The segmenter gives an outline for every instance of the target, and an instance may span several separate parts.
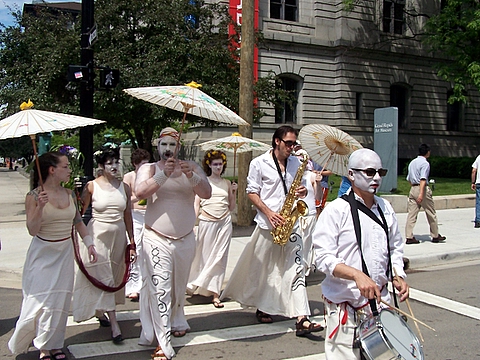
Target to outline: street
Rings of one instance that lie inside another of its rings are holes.
[[[205,297],[188,297],[186,310],[192,331],[182,338],[173,338],[178,359],[243,359],[251,357],[265,359],[323,359],[325,331],[301,339],[293,334],[294,320],[274,316],[274,324],[259,324],[254,317],[254,309],[243,310],[234,302],[225,303],[225,309],[215,309]],[[478,306],[480,295],[477,278],[480,271],[480,260],[434,267],[408,273],[408,282],[412,289],[410,302],[415,317],[434,328],[435,332],[419,324],[424,340],[425,359],[473,359],[479,357],[478,329],[480,322],[480,310]],[[152,348],[139,347],[136,343],[140,332],[140,323],[138,319],[138,304],[127,300],[126,304],[118,307],[118,316],[126,341],[121,345],[114,345],[110,340],[109,328],[100,328],[95,320],[80,325],[69,321],[65,345],[72,355],[70,359],[150,359]],[[29,353],[15,357],[8,352],[7,344],[20,310],[21,300],[21,290],[2,287],[0,295],[0,343],[2,359],[33,360],[38,358],[38,351],[31,348]],[[319,283],[322,279],[321,274],[314,274],[308,278],[308,292],[313,315],[316,321],[322,321],[323,308],[320,301],[321,297]],[[401,303],[400,308],[408,313],[406,305]],[[408,320],[412,330],[416,332],[413,322]]]

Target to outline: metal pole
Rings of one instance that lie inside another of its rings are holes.
[[[253,92],[254,74],[253,75],[254,62],[254,0],[242,0],[242,14],[240,56],[240,84],[239,107],[239,116],[249,123],[251,126],[239,126],[239,131],[241,135],[248,138],[252,138],[253,130],[252,131],[253,117]],[[252,152],[239,153],[238,190],[237,221],[237,225],[242,226],[247,226],[251,225],[252,221],[251,203],[246,194],[246,182],[249,165],[252,159]]]
[[[93,102],[94,88],[93,84],[94,58],[93,50],[90,48],[88,32],[94,27],[94,0],[82,0],[81,49],[81,66],[88,66],[88,75],[85,81],[81,81],[80,92],[80,116],[93,117]],[[84,157],[83,166],[85,176],[89,179],[93,179],[93,126],[89,126],[80,128],[80,150]]]

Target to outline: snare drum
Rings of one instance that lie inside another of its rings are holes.
[[[414,333],[400,315],[389,309],[383,309],[376,318],[372,315],[360,324],[358,330],[358,338],[361,348],[363,354],[367,360],[392,360],[396,359],[415,360],[424,360],[422,345]]]

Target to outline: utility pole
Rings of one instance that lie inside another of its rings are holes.
[[[239,116],[249,123],[251,126],[239,126],[239,131],[241,135],[248,138],[252,138],[253,132],[252,128],[253,122],[253,88],[254,76],[253,72],[254,64],[254,0],[242,0],[242,7],[241,40],[240,49],[240,75]],[[246,194],[246,182],[249,165],[252,159],[252,152],[239,153],[238,186],[237,225],[242,226],[250,226],[252,221],[251,203]]]
[[[93,105],[94,85],[93,81],[94,73],[94,54],[91,48],[92,42],[91,34],[94,27],[94,0],[82,0],[81,47],[81,65],[86,66],[88,75],[86,79],[80,83],[80,115],[86,117],[93,118]],[[83,164],[84,174],[87,180],[93,179],[93,126],[80,127],[80,151],[84,157]]]

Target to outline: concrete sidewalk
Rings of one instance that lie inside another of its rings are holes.
[[[448,261],[455,262],[462,262],[480,258],[480,229],[474,229],[474,207],[465,208],[443,209],[437,211],[440,233],[447,237],[447,242],[436,244],[430,242],[428,223],[423,212],[419,214],[417,224],[414,231],[415,237],[422,243],[411,245],[405,245],[405,256],[410,259],[410,268],[417,269],[428,266],[443,264]],[[22,175],[21,171],[12,171],[0,167],[0,238],[3,246],[0,252],[0,287],[21,288],[21,274],[26,254],[31,238],[26,229],[24,203],[25,196],[29,189],[29,179]],[[253,227],[234,227],[234,236],[231,243],[225,281],[227,281],[245,245],[249,240]],[[397,213],[401,233],[403,237],[407,213]]]

